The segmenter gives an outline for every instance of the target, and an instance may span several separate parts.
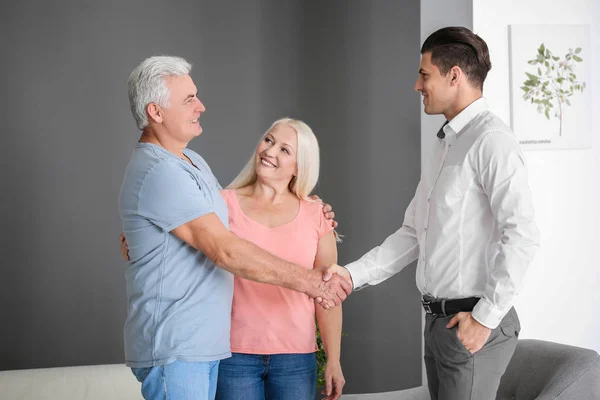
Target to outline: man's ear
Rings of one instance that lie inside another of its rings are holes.
[[[452,86],[457,85],[463,78],[463,72],[460,67],[456,66],[453,66],[449,72],[450,76],[450,82]]]
[[[150,119],[157,123],[162,123],[163,119],[163,111],[161,107],[155,103],[151,103],[147,105],[146,110],[148,115]]]

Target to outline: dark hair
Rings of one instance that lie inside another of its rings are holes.
[[[491,68],[491,64],[487,45],[484,40],[470,30],[464,27],[445,27],[431,34],[424,42],[421,49],[421,54],[428,52],[432,53],[431,59],[433,64],[439,69],[441,74],[445,76],[453,66],[459,66],[472,84],[482,90],[488,72]]]

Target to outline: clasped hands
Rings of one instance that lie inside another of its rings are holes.
[[[314,271],[320,274],[322,280],[315,291],[309,291],[306,293],[325,309],[330,309],[341,304],[351,293],[353,288],[353,282],[348,270],[336,264],[332,264],[331,266],[322,268]]]

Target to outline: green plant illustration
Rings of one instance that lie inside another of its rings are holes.
[[[571,106],[569,99],[577,92],[581,92],[585,89],[586,83],[577,81],[577,77],[574,71],[575,63],[582,63],[581,48],[570,49],[563,59],[553,55],[551,51],[542,43],[537,50],[536,58],[528,61],[529,65],[537,66],[536,74],[525,72],[527,78],[521,87],[524,100],[537,105],[537,112],[544,114],[549,121],[551,111],[560,122],[559,136],[562,136],[563,111],[565,106]]]

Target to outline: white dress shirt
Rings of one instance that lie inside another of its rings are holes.
[[[346,267],[351,274],[355,288],[378,284],[396,274],[417,258],[416,282],[420,293],[442,299],[455,299],[473,297],[481,297],[472,314],[477,321],[489,328],[496,328],[505,314],[509,311],[520,288],[526,271],[539,245],[539,234],[535,221],[524,157],[510,128],[489,110],[486,101],[482,98],[470,104],[444,127],[445,139],[439,139],[431,162],[435,163],[429,176],[422,175],[414,197],[406,211],[403,226],[380,245]]]

